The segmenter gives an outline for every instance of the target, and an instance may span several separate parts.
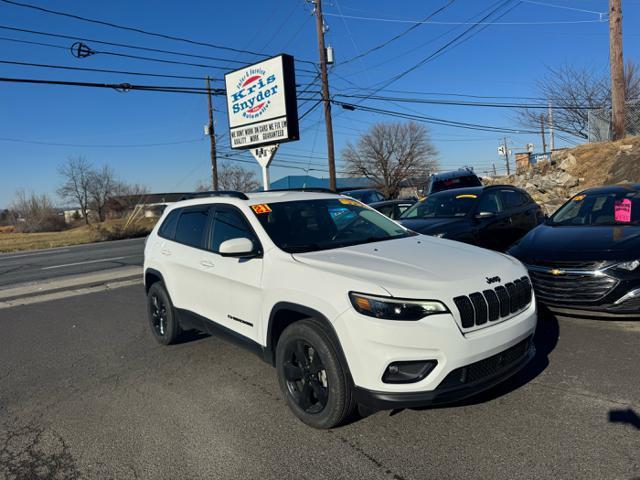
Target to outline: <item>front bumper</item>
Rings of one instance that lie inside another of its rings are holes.
[[[515,372],[520,361],[523,366],[532,354],[528,348],[518,357],[492,370],[489,375],[461,384],[450,383],[452,373],[502,354],[519,344],[530,341],[535,330],[537,317],[534,301],[526,309],[504,320],[488,324],[483,328],[463,333],[451,314],[432,315],[418,321],[401,321],[383,320],[362,316],[350,308],[333,322],[360,401],[367,404],[379,404],[395,398],[401,400],[388,402],[395,404],[415,403],[422,405],[462,398],[492,386]],[[436,360],[438,365],[423,379],[412,383],[394,384],[382,382],[382,378],[389,364],[396,362]]]
[[[509,362],[505,363],[488,374],[469,382],[461,382],[456,376],[461,377],[465,375],[468,370],[474,368],[478,369],[486,367],[486,363],[493,363],[494,358],[498,364],[500,354],[452,372],[442,384],[432,391],[420,392],[394,393],[367,390],[359,387],[355,387],[355,397],[357,402],[375,410],[422,407],[453,403],[478,394],[504,381],[525,367],[535,355],[535,347],[531,337],[522,342],[522,353]]]

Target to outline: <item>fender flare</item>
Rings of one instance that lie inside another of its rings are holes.
[[[327,334],[331,336],[337,346],[339,358],[345,369],[349,379],[353,383],[349,367],[341,343],[333,325],[325,315],[318,311],[303,305],[289,302],[278,302],[273,306],[269,316],[269,321],[267,330],[266,345],[263,351],[264,360],[268,363],[275,366],[275,346],[272,341],[274,318],[279,311],[286,310],[294,311],[307,317],[312,317],[320,321],[325,329]]]
[[[148,292],[150,285],[147,284],[147,274],[151,274],[159,278],[161,282],[165,283],[163,275],[158,270],[151,268],[147,268],[144,272],[143,280],[144,282],[145,291]]]

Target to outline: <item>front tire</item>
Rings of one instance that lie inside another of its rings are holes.
[[[147,308],[149,324],[154,337],[160,344],[167,345],[174,343],[177,338],[181,333],[181,329],[170,298],[164,286],[161,282],[155,282],[149,289],[147,296]]]
[[[346,366],[340,359],[339,347],[336,342],[319,321],[311,318],[293,323],[283,331],[276,348],[276,367],[280,387],[293,413],[307,425],[320,429],[329,429],[342,423],[352,414],[355,407],[351,382]]]

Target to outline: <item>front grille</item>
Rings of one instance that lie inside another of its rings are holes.
[[[523,358],[527,353],[531,344],[531,336],[506,350],[500,353],[471,364],[454,370],[448,374],[437,388],[443,388],[459,386],[488,378],[508,368]]]
[[[454,298],[454,302],[460,314],[462,328],[468,328],[485,324],[488,321],[494,321],[508,316],[526,308],[532,300],[532,286],[527,276],[497,287],[493,290],[485,290],[481,293],[477,291],[466,296],[459,296]]]
[[[611,264],[611,262],[603,261],[569,261],[547,260],[540,260],[536,259],[534,260],[528,260],[524,263],[550,268],[567,269],[592,270],[590,271],[597,270],[603,267]]]
[[[551,268],[547,271],[542,270],[534,266],[529,271],[537,297],[543,302],[556,303],[574,303],[594,302],[603,298],[618,284],[618,280],[605,274],[594,274],[589,271],[579,272],[563,272],[555,275],[550,272]]]

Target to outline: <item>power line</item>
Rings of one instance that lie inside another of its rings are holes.
[[[531,130],[519,130],[506,127],[500,127],[455,121],[422,115],[410,114],[395,111],[360,105],[356,105],[338,101],[334,101],[335,104],[344,107],[349,110],[359,110],[364,111],[413,120],[421,122],[466,129],[497,132],[518,133],[538,133],[537,131]]]
[[[421,25],[421,23],[417,23],[406,30],[396,35],[388,40],[357,55],[351,58],[339,63],[339,65],[343,65],[351,62],[357,59],[359,59],[375,51],[377,51],[387,46],[417,28]],[[449,0],[445,5],[439,8],[433,12],[423,19],[426,22],[450,6],[455,0]],[[340,15],[343,19],[348,17],[341,14],[340,11]],[[332,15],[334,14],[328,13],[325,15]]]
[[[326,13],[327,16],[340,17],[348,19],[385,22],[402,23],[410,23],[416,25],[426,24],[437,25],[507,25],[512,26],[535,25],[579,24],[588,23],[602,23],[606,20],[601,19],[595,20],[552,21],[524,22],[459,22],[411,20],[409,19],[397,19],[378,17],[370,17],[350,15],[343,15],[335,13]]]
[[[212,69],[227,71],[227,67],[221,65],[203,64],[201,63],[185,62],[177,60],[171,60],[159,58],[128,54],[104,50],[97,50],[91,49],[91,54],[100,54],[146,61],[155,62],[166,64],[190,66],[194,67]],[[65,50],[70,50],[69,47],[55,44],[18,39],[7,37],[0,37],[0,41],[4,41],[25,44],[34,45]]]
[[[81,71],[118,74],[153,77],[164,78],[170,78],[196,80],[202,80],[202,77],[194,76],[187,76],[167,74],[152,73],[129,71],[103,69],[84,67],[77,67],[58,65],[44,64],[4,60],[0,60],[0,64],[7,64],[11,65],[35,67],[39,68],[58,69],[76,71]],[[222,81],[222,79],[214,79],[217,81]]]
[[[270,55],[258,52],[205,42],[163,33],[150,31],[137,27],[127,26],[101,20],[86,17],[66,12],[57,11],[31,4],[20,2],[13,0],[0,0],[5,3],[16,6],[35,10],[58,16],[62,16],[90,23],[97,24],[109,27],[155,37],[196,45],[208,47],[237,53],[241,53],[264,57],[269,57]],[[298,60],[302,62],[314,64],[315,63],[310,61]]]
[[[204,139],[201,138],[184,140],[172,142],[149,143],[145,144],[85,144],[63,143],[32,140],[28,140],[4,137],[0,137],[0,141],[27,144],[50,146],[70,147],[89,148],[128,148],[151,147],[175,145],[200,142]]]
[[[435,99],[396,97],[389,97],[372,95],[344,94],[335,94],[334,98],[338,97],[362,99],[368,99],[380,101],[396,102],[418,104],[428,104],[445,105],[462,106],[481,107],[504,108],[519,108],[542,109],[549,109],[549,103],[541,104],[510,103],[459,101]],[[561,109],[580,110],[588,110],[602,108],[601,106],[595,107],[576,105],[564,105],[560,106],[554,105],[550,107]]]

